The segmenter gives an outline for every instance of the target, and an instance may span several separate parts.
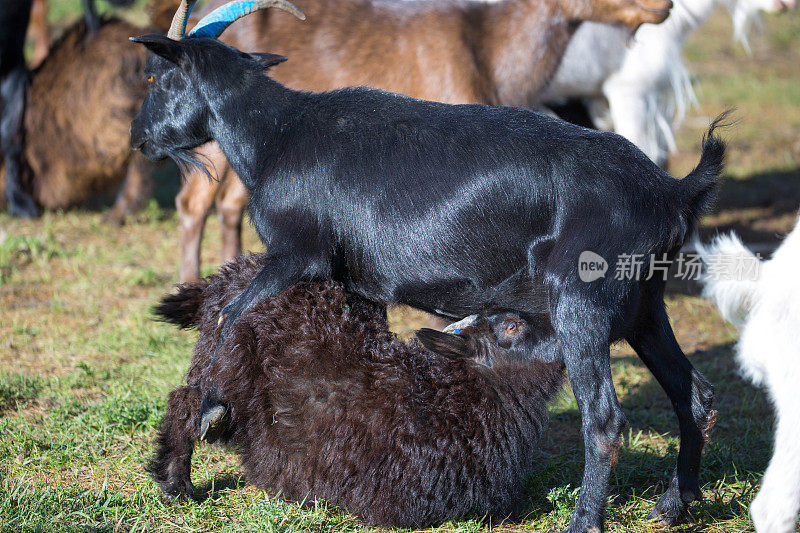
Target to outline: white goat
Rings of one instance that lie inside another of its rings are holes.
[[[759,11],[775,12],[793,8],[798,0],[675,0],[671,15],[660,25],[644,24],[633,37],[628,29],[597,23],[583,23],[572,39],[559,68],[542,97],[543,103],[559,103],[571,98],[585,99],[591,117],[596,127],[617,132],[630,140],[662,167],[666,164],[668,152],[676,148],[671,124],[679,122],[687,106],[696,103],[688,72],[681,59],[681,49],[689,33],[703,24],[719,5],[728,6],[734,23],[734,36],[748,49],[747,34]]]
[[[761,488],[750,509],[757,533],[793,533],[800,506],[800,275],[800,222],[768,261],[762,262],[746,249],[735,235],[718,237],[709,247],[696,246],[708,268],[704,278],[704,295],[716,303],[724,317],[742,330],[736,349],[737,359],[742,370],[755,384],[766,386],[775,409],[777,422],[773,455],[763,479]],[[742,279],[740,267],[745,261],[758,265],[759,273],[755,279]]]

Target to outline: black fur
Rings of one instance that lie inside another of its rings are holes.
[[[381,307],[342,291],[338,283],[302,283],[260,303],[240,317],[211,367],[219,310],[257,274],[262,258],[242,258],[223,267],[220,274],[198,283],[184,284],[157,309],[163,319],[180,324],[197,324],[200,334],[185,386],[172,390],[157,442],[157,452],[147,468],[167,495],[180,499],[194,496],[190,475],[191,456],[198,434],[195,419],[211,380],[229,403],[230,419],[223,443],[240,453],[248,481],[284,498],[313,504],[317,497],[345,508],[371,524],[420,528],[472,514],[504,517],[518,510],[525,478],[535,466],[535,445],[547,421],[546,402],[563,382],[563,364],[522,361],[506,357],[506,350],[498,345],[488,321],[461,336],[438,333],[434,348],[446,350],[452,359],[430,352],[415,342],[406,345],[390,333]]]
[[[615,279],[613,273],[587,284],[579,279],[577,266],[580,253],[590,249],[614,266],[622,253],[674,257],[709,202],[722,163],[724,145],[710,130],[698,168],[681,181],[670,177],[621,136],[584,129],[525,109],[433,103],[360,87],[317,94],[291,91],[263,75],[263,67],[248,55],[213,40],[190,38],[177,42],[156,35],[139,39],[155,53],[145,69],[156,78],[131,129],[132,146],[155,160],[215,139],[250,192],[250,217],[270,253],[262,270],[237,298],[224,307],[220,344],[243,312],[259,301],[302,281],[335,279],[348,291],[382,304],[403,303],[449,317],[512,311],[526,318],[541,313],[542,292],[546,294],[552,334],[563,357],[581,413],[587,463],[582,489],[569,531],[602,530],[608,480],[625,419],[616,397],[609,367],[609,345],[618,339],[628,339],[668,393],[680,421],[682,442],[674,483],[681,490],[666,492],[656,510],[670,524],[683,517],[689,501],[699,497],[697,478],[703,439],[692,406],[697,391],[690,386],[695,372],[675,341],[663,304],[663,279]]]
[[[30,218],[38,216],[38,211],[32,196],[23,183],[22,168],[22,155],[24,143],[23,121],[29,77],[24,58],[24,42],[30,14],[31,0],[4,0],[0,5],[0,151],[3,155],[6,172],[5,195],[10,216]]]
[[[192,329],[198,326],[200,318],[199,310],[202,303],[202,288],[192,283],[188,283],[179,285],[177,294],[165,296],[161,301],[154,309],[154,313],[164,321],[177,325],[182,329]]]

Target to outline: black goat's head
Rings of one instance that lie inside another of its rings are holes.
[[[131,147],[142,151],[149,159],[160,160],[170,156],[182,167],[199,164],[190,150],[212,139],[211,120],[211,105],[233,101],[239,109],[249,103],[236,100],[236,90],[254,76],[263,76],[264,70],[288,58],[272,54],[247,54],[217,41],[216,37],[235,20],[251,12],[268,7],[277,7],[304,18],[296,8],[284,0],[243,0],[226,4],[204,17],[184,40],[183,35],[189,13],[194,2],[183,0],[167,36],[152,34],[130,39],[145,46],[153,53],[145,66],[145,75],[149,88],[141,109],[131,124]]]
[[[417,337],[424,347],[437,354],[454,359],[471,359],[478,363],[491,368],[498,361],[525,361],[537,356],[537,348],[543,339],[542,330],[523,318],[517,313],[505,312],[489,316],[473,315],[450,325],[442,332],[425,328],[416,332]],[[551,359],[548,355],[543,359]]]

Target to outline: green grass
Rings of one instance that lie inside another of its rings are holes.
[[[174,181],[159,183],[159,198],[121,229],[102,223],[104,208],[46,214],[38,221],[19,221],[0,213],[0,517],[0,531],[374,531],[342,511],[314,501],[305,506],[286,503],[245,483],[234,456],[212,447],[200,447],[193,459],[193,478],[201,496],[198,502],[166,504],[144,470],[168,391],[182,382],[196,335],[152,320],[150,308],[177,280],[177,222],[168,191],[174,191]],[[771,239],[791,226],[800,197],[800,15],[768,18],[763,36],[754,38],[752,58],[731,42],[728,18],[719,12],[703,33],[690,38],[686,51],[699,84],[700,108],[690,112],[679,135],[679,152],[672,160],[674,174],[683,174],[696,163],[698,141],[708,119],[729,105],[738,105],[741,122],[727,132],[731,149],[720,211],[705,221],[708,231],[733,227],[755,239]],[[673,296],[668,300],[677,337],[692,360],[716,385],[719,420],[706,451],[701,479],[705,501],[691,506],[693,523],[675,530],[716,532],[753,531],[746,512],[770,455],[772,416],[765,395],[738,378],[731,349],[737,333],[719,319],[712,306],[692,296]],[[614,350],[613,376],[629,424],[612,479],[607,520],[608,531],[659,531],[646,517],[666,485],[678,448],[677,425],[665,395],[626,346]],[[552,424],[542,444],[538,466],[526,484],[527,514],[523,519],[499,524],[476,518],[442,526],[434,531],[544,531],[566,526],[574,506],[583,468],[583,448],[579,433],[579,417],[573,397],[567,390],[551,405]],[[211,273],[219,259],[219,227],[212,217],[205,237],[203,273]],[[79,1],[50,1],[50,20],[60,25],[79,16]],[[403,335],[425,323],[424,316],[399,309],[390,315],[392,327]],[[245,233],[245,249],[262,249],[250,227]],[[143,1],[128,16],[141,19]]]

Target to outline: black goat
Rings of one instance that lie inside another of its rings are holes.
[[[257,304],[239,319],[210,368],[221,308],[245,288],[268,258],[254,256],[233,261],[207,280],[179,285],[178,294],[166,297],[157,311],[166,320],[184,326],[198,327],[200,333],[185,386],[172,390],[158,440],[158,449],[148,468],[167,496],[191,498],[190,459],[199,436],[196,418],[209,381],[215,382],[229,401],[230,418],[223,442],[240,453],[248,482],[289,500],[313,502],[316,497],[341,506],[371,524],[410,527],[426,527],[472,513],[503,518],[517,511],[525,479],[535,465],[535,445],[547,421],[546,402],[563,384],[563,365],[508,357],[486,322],[464,329],[459,336],[423,329],[418,334],[422,344],[400,342],[389,330],[382,307],[354,295],[345,294],[336,283],[301,283]],[[509,315],[493,329],[525,336],[525,322]]]
[[[586,464],[581,493],[568,531],[602,530],[608,481],[625,419],[615,393],[610,370],[610,343],[626,338],[671,398],[680,425],[681,443],[677,468],[654,512],[670,525],[682,519],[690,502],[701,497],[698,480],[704,436],[712,418],[713,387],[689,362],[675,340],[663,303],[664,280],[659,277],[608,276],[584,283],[577,272],[581,252],[593,251],[614,264],[625,253],[672,259],[713,199],[725,145],[709,130],[698,167],[680,182],[662,171],[634,146],[619,135],[590,131],[525,109],[432,103],[360,87],[316,94],[289,90],[264,75],[265,69],[286,59],[268,54],[249,55],[209,38],[147,35],[134,39],[155,53],[147,62],[150,90],[131,128],[131,144],[150,158],[191,161],[191,148],[215,139],[249,191],[251,218],[270,255],[261,272],[222,312],[221,344],[241,313],[260,300],[304,280],[335,279],[349,291],[378,303],[403,303],[451,318],[509,310],[526,317],[540,311],[541,293],[546,293],[552,327],[581,412]],[[211,386],[201,416],[201,435],[211,442],[224,429],[225,399]]]
[[[29,218],[38,216],[38,210],[30,193],[25,190],[22,173],[22,153],[24,144],[23,125],[25,102],[29,79],[24,57],[24,42],[30,16],[31,0],[4,0],[0,6],[0,151],[3,155],[6,172],[5,194],[8,204],[9,215]]]

